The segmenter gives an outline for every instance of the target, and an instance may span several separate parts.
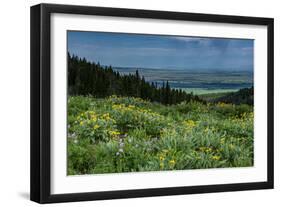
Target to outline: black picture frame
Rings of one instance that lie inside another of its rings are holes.
[[[204,193],[247,190],[264,189],[271,189],[274,185],[274,157],[273,136],[274,128],[273,124],[274,116],[273,100],[274,73],[273,69],[274,36],[274,20],[270,18],[203,14],[161,11],[110,8],[81,6],[46,4],[40,4],[31,7],[31,70],[31,148],[30,157],[31,161],[30,178],[30,200],[41,203],[81,201],[110,199],[127,198],[153,196],[160,196],[186,194]],[[267,127],[267,164],[267,181],[263,182],[256,182],[229,184],[208,185],[198,186],[175,187],[144,189],[113,191],[99,192],[92,192],[68,194],[51,194],[50,172],[51,168],[50,149],[51,149],[50,136],[51,124],[50,103],[51,97],[50,82],[51,78],[50,69],[50,32],[51,28],[50,21],[50,15],[53,13],[59,13],[124,17],[175,20],[202,22],[230,23],[237,24],[260,25],[267,26],[267,70],[268,78],[267,91],[267,110],[268,114]]]

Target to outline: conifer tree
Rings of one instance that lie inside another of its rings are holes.
[[[138,69],[134,74],[122,75],[111,67],[113,66],[103,66],[99,63],[89,62],[84,58],[72,55],[72,57],[68,52],[67,56],[68,60],[68,95],[91,95],[96,97],[103,98],[112,95],[139,97],[146,100],[159,102],[163,104],[176,104],[185,101],[195,100],[198,101],[202,101],[199,97],[192,94],[188,94],[180,89],[171,89],[170,85],[168,81],[162,83],[162,87],[159,87],[157,82],[146,82],[145,77],[140,75]]]

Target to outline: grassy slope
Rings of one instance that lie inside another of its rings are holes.
[[[238,104],[244,104],[253,105],[254,99],[254,89],[253,87],[251,88],[244,88],[239,90],[239,91],[227,94],[223,96],[215,98],[214,100],[215,102],[219,102],[232,103],[237,105]]]
[[[198,95],[200,96],[198,97],[208,102],[211,102],[218,98],[222,97],[231,93],[232,92],[221,92],[217,93],[210,93]]]
[[[253,162],[253,107],[246,105],[238,106],[220,103],[204,105],[200,103],[183,103],[171,106],[166,106],[156,103],[151,103],[138,98],[114,97],[103,99],[97,99],[89,97],[69,97],[68,103],[68,174],[82,174],[103,173],[124,172],[190,169],[251,166]]]
[[[239,90],[237,89],[212,89],[196,88],[179,88],[177,89],[182,89],[184,91],[188,93],[192,93],[191,92],[196,95],[202,96],[215,94],[224,94],[232,92],[236,92]]]

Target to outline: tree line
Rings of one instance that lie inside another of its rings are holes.
[[[217,102],[232,103],[237,105],[240,104],[244,104],[253,105],[254,103],[254,88],[253,86],[250,88],[245,88],[238,90],[240,91],[230,93],[221,97],[218,98],[213,101]]]
[[[121,75],[118,71],[114,71],[111,66],[103,66],[98,63],[90,62],[83,58],[73,55],[71,56],[68,52],[68,95],[91,95],[99,98],[103,98],[112,95],[137,97],[154,102],[158,102],[166,105],[175,104],[185,101],[189,102],[190,100],[205,102],[197,96],[190,93],[190,94],[180,89],[172,89],[170,86],[168,81],[164,82],[160,85],[156,82],[146,82],[144,76],[140,76],[138,70],[133,74]]]

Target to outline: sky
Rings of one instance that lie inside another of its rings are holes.
[[[173,69],[183,69],[190,70],[205,69],[210,70],[249,71],[253,71],[253,54],[254,40],[244,39],[211,38],[203,37],[198,37],[151,35],[118,33],[100,32],[92,32],[68,31],[68,52],[93,62],[98,62],[102,65],[110,65],[114,67],[129,67],[150,68]]]

